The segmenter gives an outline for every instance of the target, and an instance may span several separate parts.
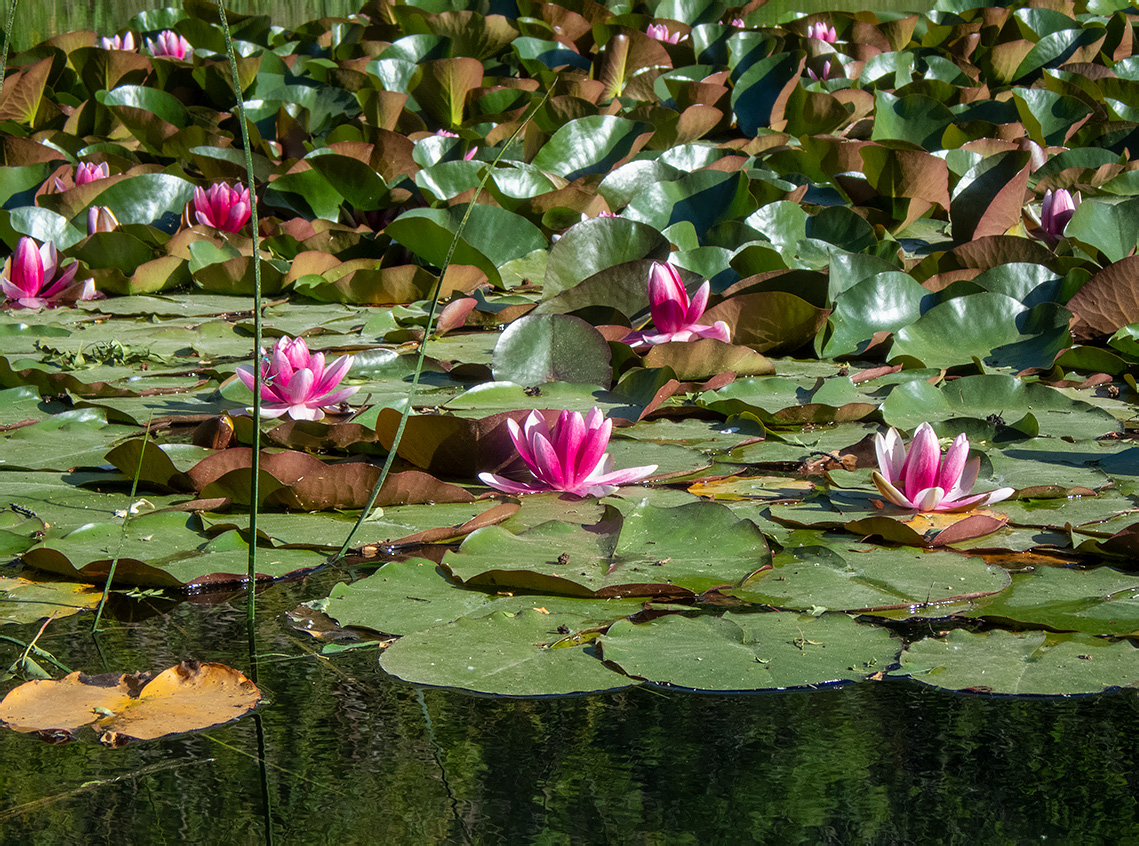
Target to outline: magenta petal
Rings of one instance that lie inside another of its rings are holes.
[[[45,264],[41,252],[36,246],[34,240],[29,237],[21,237],[18,242],[16,250],[11,260],[11,282],[26,295],[36,295],[42,286],[45,278]]]
[[[921,491],[935,486],[941,457],[938,440],[929,423],[922,423],[917,429],[914,437],[910,444],[906,460],[900,477],[907,497],[916,503],[914,492]]]
[[[539,479],[550,484],[551,488],[561,490],[566,490],[566,473],[561,465],[559,457],[552,444],[544,437],[539,436],[532,440],[531,444],[538,470],[535,474]]]
[[[255,385],[255,376],[252,365],[239,365],[236,372],[237,376],[244,386],[253,392]]]
[[[685,323],[688,325],[695,324],[703,314],[706,308],[710,293],[710,281],[705,281],[700,287],[691,301],[688,306],[685,317]]]
[[[576,412],[563,411],[555,428],[553,445],[563,468],[567,486],[572,487],[579,477],[578,472],[579,457],[588,438],[587,427],[580,413]]]

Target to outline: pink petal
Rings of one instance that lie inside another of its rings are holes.
[[[284,387],[279,389],[285,399],[295,404],[305,403],[310,398],[314,377],[312,371],[307,369],[302,369],[294,372],[292,376]]]
[[[619,486],[638,482],[650,476],[656,472],[658,465],[648,465],[610,472],[587,479],[584,484],[591,488],[602,486],[614,488],[604,493],[596,493],[592,490],[587,491],[598,496],[608,495]],[[612,463],[610,458],[608,464]]]
[[[937,478],[937,486],[947,491],[951,491],[959,484],[969,451],[969,444],[966,436],[963,432],[956,437],[942,462],[939,474]]]
[[[915,496],[911,497],[915,508],[922,512],[926,512],[937,511],[945,496],[945,490],[939,487],[934,486],[919,491]]]
[[[314,391],[317,395],[323,395],[336,388],[346,375],[353,362],[353,355],[344,355],[336,359],[328,368],[324,370],[321,378],[315,386]]]
[[[533,475],[537,475],[539,469],[534,457],[526,431],[513,419],[507,419],[507,426],[508,432],[517,452]],[[536,415],[537,411],[532,411],[524,422],[525,426],[530,427],[531,418]]]
[[[876,433],[875,440],[875,448],[880,472],[886,481],[892,483],[900,478],[906,455],[906,450],[897,431],[891,427],[884,436]]]
[[[535,474],[539,479],[548,483],[553,489],[566,490],[566,473],[561,465],[559,457],[552,444],[543,435],[531,439],[531,445],[538,470]]]
[[[609,442],[613,422],[607,419],[600,424],[591,426],[586,424],[587,432],[573,470],[573,477],[579,484],[584,480],[590,480],[599,470],[599,466],[605,461],[605,451]]]
[[[484,484],[501,491],[513,494],[526,494],[546,492],[551,489],[541,484],[528,484],[511,480],[504,477],[489,473],[480,473],[478,477]]]
[[[353,395],[359,390],[359,386],[352,386],[340,390],[330,394],[320,395],[319,398],[320,404],[325,407],[335,406],[344,400]]]

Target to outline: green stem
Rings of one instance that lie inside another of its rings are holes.
[[[4,34],[3,46],[0,50],[0,87],[2,87],[2,81],[7,69],[7,61],[11,37],[14,30],[14,16],[18,0],[11,0],[8,10]]]
[[[262,306],[258,213],[251,144],[244,110],[243,97],[233,44],[223,3],[219,3],[218,8],[232,77],[237,112],[245,154],[247,184],[251,209],[251,230],[253,245],[254,285],[254,377],[252,414],[254,422],[251,467],[251,498],[249,518],[249,552],[247,568],[247,584],[248,588],[247,617],[251,629],[255,618],[255,606],[257,526],[259,491],[261,384]]]
[[[151,424],[153,417],[153,413],[148,420],[139,459],[133,479],[117,549],[111,563],[104,587],[103,593],[98,604],[94,621],[91,630],[93,635],[98,632],[102,614],[108,597],[110,593],[120,555],[126,536],[131,517],[131,511],[136,493],[148,442]]]

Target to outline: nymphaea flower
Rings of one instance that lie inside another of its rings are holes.
[[[358,391],[357,386],[336,390],[351,366],[354,357],[349,355],[341,356],[326,369],[323,353],[310,354],[304,339],[284,336],[278,340],[270,357],[262,349],[261,366],[261,417],[274,418],[287,414],[294,420],[321,420],[325,415],[325,409],[336,405]],[[254,387],[254,373],[252,365],[240,365],[237,371],[238,378],[251,391]]]
[[[837,33],[834,26],[821,21],[808,25],[807,34],[807,38],[814,38],[832,44],[836,42],[837,38]]]
[[[170,30],[164,30],[154,39],[146,39],[147,48],[152,56],[183,60],[192,53],[192,48],[186,38]]]
[[[105,163],[81,162],[76,168],[74,180],[76,186],[83,185],[109,176],[109,166]]]
[[[678,32],[674,33],[670,32],[668,26],[664,24],[649,24],[646,30],[646,34],[651,38],[668,43],[675,44],[679,43],[682,39],[682,34]]]
[[[93,206],[89,208],[87,218],[87,232],[88,236],[92,235],[99,232],[110,232],[115,230],[119,226],[119,222],[109,207],[101,206]]]
[[[248,188],[232,187],[223,183],[216,183],[207,188],[195,187],[192,214],[187,214],[187,218],[217,229],[228,232],[238,232],[251,217],[251,207]]]
[[[808,76],[814,81],[824,81],[830,78],[832,66],[830,60],[825,60],[821,70],[821,74],[817,74],[812,68],[808,67],[807,72]]]
[[[986,493],[969,495],[978,475],[980,458],[967,461],[969,450],[968,438],[963,434],[958,435],[943,460],[937,437],[929,423],[922,423],[918,427],[908,449],[903,444],[897,431],[891,427],[885,435],[876,434],[875,445],[880,471],[871,473],[876,487],[889,501],[903,508],[924,512],[944,512],[963,511],[1004,500],[1014,493],[1014,488],[1002,488]]]
[[[74,186],[80,186],[109,176],[109,166],[105,163],[96,164],[91,162],[80,162],[75,169],[73,181]],[[54,180],[54,188],[58,193],[67,190],[66,183],[57,176]]]
[[[634,331],[622,340],[633,347],[646,347],[673,341],[690,341],[702,338],[711,338],[730,343],[730,329],[724,321],[718,321],[712,326],[697,323],[706,308],[710,291],[710,282],[705,281],[691,301],[676,269],[671,264],[654,262],[651,266],[648,283],[650,310],[656,331]]]
[[[1078,192],[1074,195],[1065,189],[1048,190],[1044,195],[1041,217],[1041,228],[1048,241],[1055,242],[1062,238],[1066,227],[1080,202],[1080,196]]]
[[[136,48],[132,32],[128,30],[125,34],[108,37],[101,37],[99,41],[99,45],[102,49],[109,50],[113,49],[115,50],[132,51]]]
[[[563,492],[582,497],[589,495],[604,496],[616,491],[618,486],[639,481],[655,472],[657,465],[644,466],[614,471],[612,457],[605,451],[610,438],[612,424],[597,407],[584,418],[579,412],[563,411],[551,430],[542,414],[532,410],[521,427],[513,420],[507,420],[509,434],[520,456],[532,475],[532,481],[520,482],[489,473],[482,473],[479,477],[485,484],[504,492],[514,494],[546,492]]]
[[[31,237],[22,237],[18,242],[15,252],[7,259],[0,274],[0,289],[7,300],[16,307],[33,308],[99,298],[92,279],[74,281],[78,265],[75,261],[61,271],[56,246],[50,242],[38,247]]]

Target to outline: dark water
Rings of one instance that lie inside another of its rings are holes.
[[[573,699],[497,700],[437,689],[419,690],[380,671],[375,647],[322,659],[314,642],[286,627],[283,615],[301,599],[327,593],[331,576],[305,584],[273,587],[259,598],[259,683],[270,701],[257,716],[201,733],[107,749],[87,741],[52,747],[37,739],[0,729],[0,844],[112,843],[303,843],[843,843],[1139,843],[1136,692],[1069,700],[990,699],[941,693],[913,683],[866,683],[845,688],[746,696],[715,696],[642,688]],[[144,620],[116,622],[95,642],[87,632],[89,617],[54,622],[40,643],[69,666],[90,672],[164,668],[183,658],[221,661],[249,671],[243,600],[211,605],[183,603]],[[31,637],[35,627],[9,627],[4,634]],[[258,766],[258,746],[263,745],[266,768]],[[2,646],[5,667],[14,648]]]

